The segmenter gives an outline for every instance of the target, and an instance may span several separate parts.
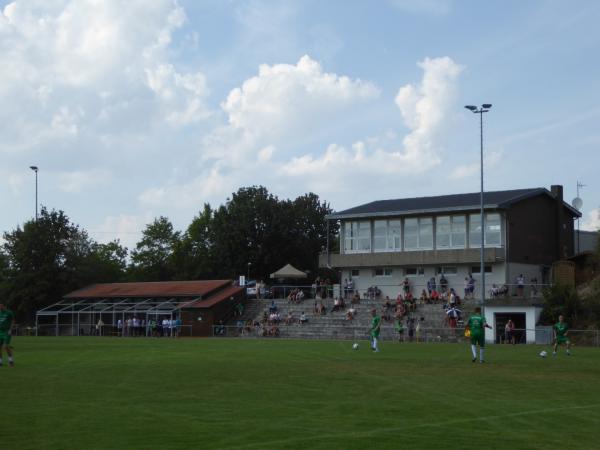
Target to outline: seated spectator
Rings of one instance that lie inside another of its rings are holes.
[[[343,308],[343,300],[339,297],[338,297],[334,299],[334,305],[332,309],[332,313],[333,312],[337,311]]]
[[[402,294],[400,293],[398,293],[396,300],[396,305],[401,304],[402,304],[404,300]]]
[[[269,312],[276,312],[278,308],[277,309],[277,305],[276,305],[274,300],[272,300],[272,302],[269,308]]]
[[[286,317],[285,322],[286,325],[290,325],[292,324],[294,319],[293,320],[293,315],[291,311],[289,311]]]
[[[346,320],[350,321],[354,321],[353,320],[356,314],[356,309],[353,307],[351,307],[347,310],[346,315]]]
[[[300,316],[299,321],[300,324],[304,324],[308,322],[308,318],[306,316],[304,312],[302,312]]]
[[[296,294],[296,300],[298,303],[303,301],[303,300],[305,297],[305,295],[302,289],[298,289],[297,293]]]
[[[269,314],[266,310],[263,312],[262,323],[266,323],[269,319]]]
[[[355,292],[352,298],[351,303],[352,304],[360,304],[360,298],[359,294]]]
[[[407,313],[406,307],[402,303],[396,305],[395,316],[400,318],[404,317]]]
[[[275,327],[271,327],[268,331],[268,335],[272,337],[279,337],[280,333],[280,331],[278,327],[274,326]]]
[[[492,286],[492,288],[490,290],[490,296],[493,298],[495,298],[499,296],[499,292],[500,290],[498,286],[494,283]]]
[[[437,303],[439,301],[440,297],[438,291],[434,289],[431,294],[431,300],[433,303]]]
[[[218,325],[215,328],[215,335],[220,336],[225,335],[225,327],[222,320],[220,320]]]
[[[320,315],[325,315],[326,313],[326,309],[322,301],[320,301],[317,307],[317,313]]]
[[[427,291],[424,288],[419,299],[419,303],[422,305],[424,304],[429,303],[429,299]]]

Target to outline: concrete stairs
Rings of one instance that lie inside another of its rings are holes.
[[[324,315],[319,315],[314,312],[315,299],[305,299],[301,304],[294,304],[285,299],[274,299],[282,320],[278,326],[280,331],[280,337],[287,338],[302,339],[364,340],[369,338],[368,332],[371,322],[371,309],[375,307],[380,315],[383,311],[383,300],[361,300],[360,304],[354,306],[357,312],[353,321],[346,320],[347,305],[346,310],[331,312],[333,305],[333,299],[328,299],[323,302],[328,312]],[[417,305],[417,310],[407,316],[415,319],[415,326],[422,317],[419,340],[426,342],[453,341],[462,336],[462,331],[456,333],[447,326],[445,321],[446,315],[441,304]],[[248,300],[244,314],[241,318],[236,318],[227,324],[233,327],[238,320],[252,319],[262,323],[263,313],[268,310],[272,300],[268,300]],[[381,331],[381,340],[398,340],[398,334],[395,329],[394,320],[388,321],[383,320]],[[475,307],[474,303],[462,304],[463,317],[467,317]],[[283,321],[286,317],[290,310],[295,320],[293,324],[287,325]],[[309,321],[304,324],[299,324],[298,319],[303,311]],[[405,318],[403,322],[405,330],[404,339],[409,340],[408,326]],[[255,337],[261,333],[257,331],[252,333],[244,333],[245,337]]]

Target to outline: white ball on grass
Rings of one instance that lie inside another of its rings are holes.
[[[539,357],[545,358],[547,356],[547,352],[544,350],[542,351],[541,351],[539,355],[541,356]]]
[[[352,347],[355,351],[356,350],[359,348],[359,344],[358,343],[354,343]]]

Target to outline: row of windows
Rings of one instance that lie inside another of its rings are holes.
[[[413,276],[424,276],[425,271],[423,267],[408,267],[403,269],[381,268],[372,269],[372,275],[375,277],[391,277],[395,273],[406,276],[408,277]],[[436,268],[435,273],[438,275],[450,276],[457,275],[458,271],[457,266],[441,266]],[[360,269],[351,269],[351,277],[353,278],[360,277],[361,271]],[[470,272],[472,274],[480,274],[480,266],[472,266]],[[492,266],[486,265],[484,268],[485,273],[492,273]]]
[[[481,246],[481,218],[479,214],[469,214],[467,223],[467,216],[463,215],[443,216],[436,217],[434,222],[433,217],[406,218],[403,221],[399,219],[387,220],[361,221],[344,222],[344,253],[384,252],[389,251],[432,250],[434,246],[434,227],[435,229],[435,249],[453,249],[466,248],[468,235],[468,245],[473,248]],[[485,227],[484,242],[485,246],[492,247],[501,245],[501,218],[499,213],[487,213],[485,217]]]

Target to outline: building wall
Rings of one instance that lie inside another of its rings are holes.
[[[508,250],[507,258],[509,262],[532,264],[550,265],[555,261],[573,255],[573,248],[574,234],[572,214],[560,204],[561,214],[556,213],[559,208],[556,201],[545,195],[539,195],[514,204],[507,212],[508,232]]]
[[[497,325],[495,319],[495,313],[510,314],[525,313],[526,319],[526,342],[529,344],[536,344],[536,334],[535,330],[537,322],[540,316],[542,308],[534,306],[486,306],[485,308],[484,315],[487,321],[493,328],[491,329],[485,328],[485,338],[487,343],[494,343]]]

